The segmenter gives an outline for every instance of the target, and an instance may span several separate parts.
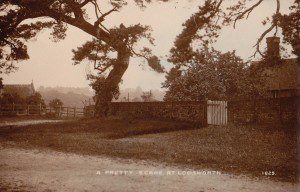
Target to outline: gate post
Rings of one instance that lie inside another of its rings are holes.
[[[63,116],[62,115],[62,106],[60,106],[59,109],[59,117]]]
[[[208,126],[208,118],[207,114],[208,110],[207,112],[208,105],[208,101],[204,101],[206,102],[203,102],[203,107],[204,121],[204,125],[205,127]]]
[[[42,104],[40,102],[39,107],[39,115],[43,114],[42,113]]]

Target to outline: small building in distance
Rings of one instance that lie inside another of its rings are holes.
[[[27,97],[35,94],[35,89],[32,81],[30,84],[4,84],[3,90],[2,88],[0,91],[0,95],[5,94],[3,93],[17,94],[22,98],[27,98]]]
[[[267,48],[266,57],[263,61],[255,62],[253,63],[255,67],[261,68],[262,70],[261,72],[264,77],[265,81],[265,86],[268,92],[267,95],[272,98],[289,97],[300,96],[300,86],[299,75],[300,67],[299,60],[296,58],[283,59],[280,55],[280,37],[267,37]]]

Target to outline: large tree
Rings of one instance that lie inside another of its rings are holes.
[[[289,14],[281,14],[281,3],[287,1],[281,0],[272,0],[272,2],[268,0],[239,0],[235,1],[215,0],[206,0],[192,16],[184,23],[182,32],[176,37],[173,48],[171,50],[169,61],[177,65],[184,65],[188,64],[195,54],[195,43],[197,43],[197,50],[200,47],[204,48],[214,43],[220,35],[220,29],[226,26],[231,26],[236,28],[239,20],[246,19],[250,16],[253,11],[267,1],[270,3],[274,2],[276,6],[274,13],[264,20],[262,22],[266,27],[265,31],[259,36],[254,46],[255,50],[253,56],[257,56],[257,53],[264,58],[266,56],[260,47],[261,44],[265,37],[272,35],[276,36],[278,33],[278,28],[282,29],[285,43],[292,45],[295,54],[299,57],[300,55],[299,48],[300,30],[299,25],[300,27],[300,0],[294,0],[290,7],[291,10]]]
[[[222,54],[221,52],[207,48],[197,52],[191,60],[189,65],[184,69],[174,68],[167,74],[165,83],[162,85],[169,90],[167,90],[164,100],[169,101],[187,101],[216,100],[225,100],[242,99],[256,97],[265,93],[264,88],[264,77],[262,76],[254,75],[255,71],[246,63],[236,55],[234,51]]]
[[[94,38],[90,41],[86,42],[80,47],[74,50],[74,55],[73,60],[77,64],[87,59],[88,60],[94,62],[94,68],[98,70],[100,77],[98,77],[96,93],[96,108],[100,108],[101,103],[111,101],[126,70],[128,68],[130,57],[135,56],[142,57],[148,61],[149,66],[158,72],[164,72],[164,68],[160,65],[158,57],[154,56],[149,48],[145,47],[141,50],[135,50],[134,45],[142,38],[148,39],[150,43],[154,43],[150,35],[148,26],[143,26],[139,24],[125,27],[121,22],[119,26],[109,29],[103,25],[103,21],[112,13],[119,10],[128,3],[123,0],[112,0],[108,1],[112,9],[107,12],[103,12],[103,6],[104,1],[96,0],[2,0],[0,3],[0,60],[0,73],[5,72],[9,72],[15,68],[14,61],[22,60],[30,58],[27,52],[26,41],[36,36],[38,32],[45,28],[52,28],[52,36],[55,41],[65,38],[68,25],[77,27]],[[151,2],[151,0],[133,0],[137,5],[142,7]],[[91,15],[91,9],[94,16],[94,20],[90,19]],[[105,71],[109,74],[104,75]]]

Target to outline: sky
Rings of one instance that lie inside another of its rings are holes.
[[[48,87],[62,86],[65,87],[87,87],[89,82],[86,78],[86,74],[93,68],[87,62],[79,65],[74,66],[72,59],[72,50],[81,45],[92,37],[78,29],[71,26],[68,29],[66,39],[56,43],[54,43],[49,35],[51,31],[45,30],[39,34],[35,40],[31,40],[28,44],[28,48],[30,59],[17,63],[19,69],[14,73],[3,76],[4,80],[4,84],[28,84],[33,80],[35,87],[43,86]],[[142,10],[133,4],[130,4],[119,11],[108,16],[104,24],[109,27],[118,26],[122,23],[126,26],[139,23],[151,26],[152,30],[152,35],[155,39],[155,47],[153,47],[153,52],[160,57],[163,65],[168,69],[172,66],[166,60],[166,55],[168,55],[176,36],[181,32],[183,23],[197,10],[204,0],[174,0],[168,3],[153,3]],[[253,46],[260,35],[267,27],[262,25],[261,21],[268,16],[272,15],[276,8],[276,0],[267,0],[258,8],[253,11],[247,20],[238,21],[236,29],[231,26],[222,29],[220,37],[214,47],[223,52],[236,50],[237,55],[247,60],[255,51]],[[161,89],[161,84],[165,78],[165,74],[159,74],[153,71],[147,66],[140,67],[141,59],[131,58],[129,67],[123,77],[123,80],[120,86],[121,88],[134,88],[139,86],[144,90],[157,89]],[[281,9],[285,14],[293,0],[283,0],[281,3]],[[104,9],[109,10],[106,5]],[[229,2],[236,0],[226,0]],[[266,46],[263,43],[262,47]]]

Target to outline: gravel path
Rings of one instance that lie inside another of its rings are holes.
[[[145,192],[149,191],[165,191],[180,192],[184,191],[199,192],[227,192],[253,191],[266,192],[283,192],[298,191],[299,185],[288,183],[265,180],[256,180],[245,177],[231,175],[215,172],[205,172],[189,170],[189,175],[183,175],[187,170],[142,161],[136,162],[127,160],[106,158],[105,157],[83,156],[72,154],[68,154],[52,151],[42,151],[0,147],[0,181],[1,189],[7,189],[35,191],[113,191],[126,191],[130,192],[141,191]],[[157,171],[151,173],[150,171]]]

